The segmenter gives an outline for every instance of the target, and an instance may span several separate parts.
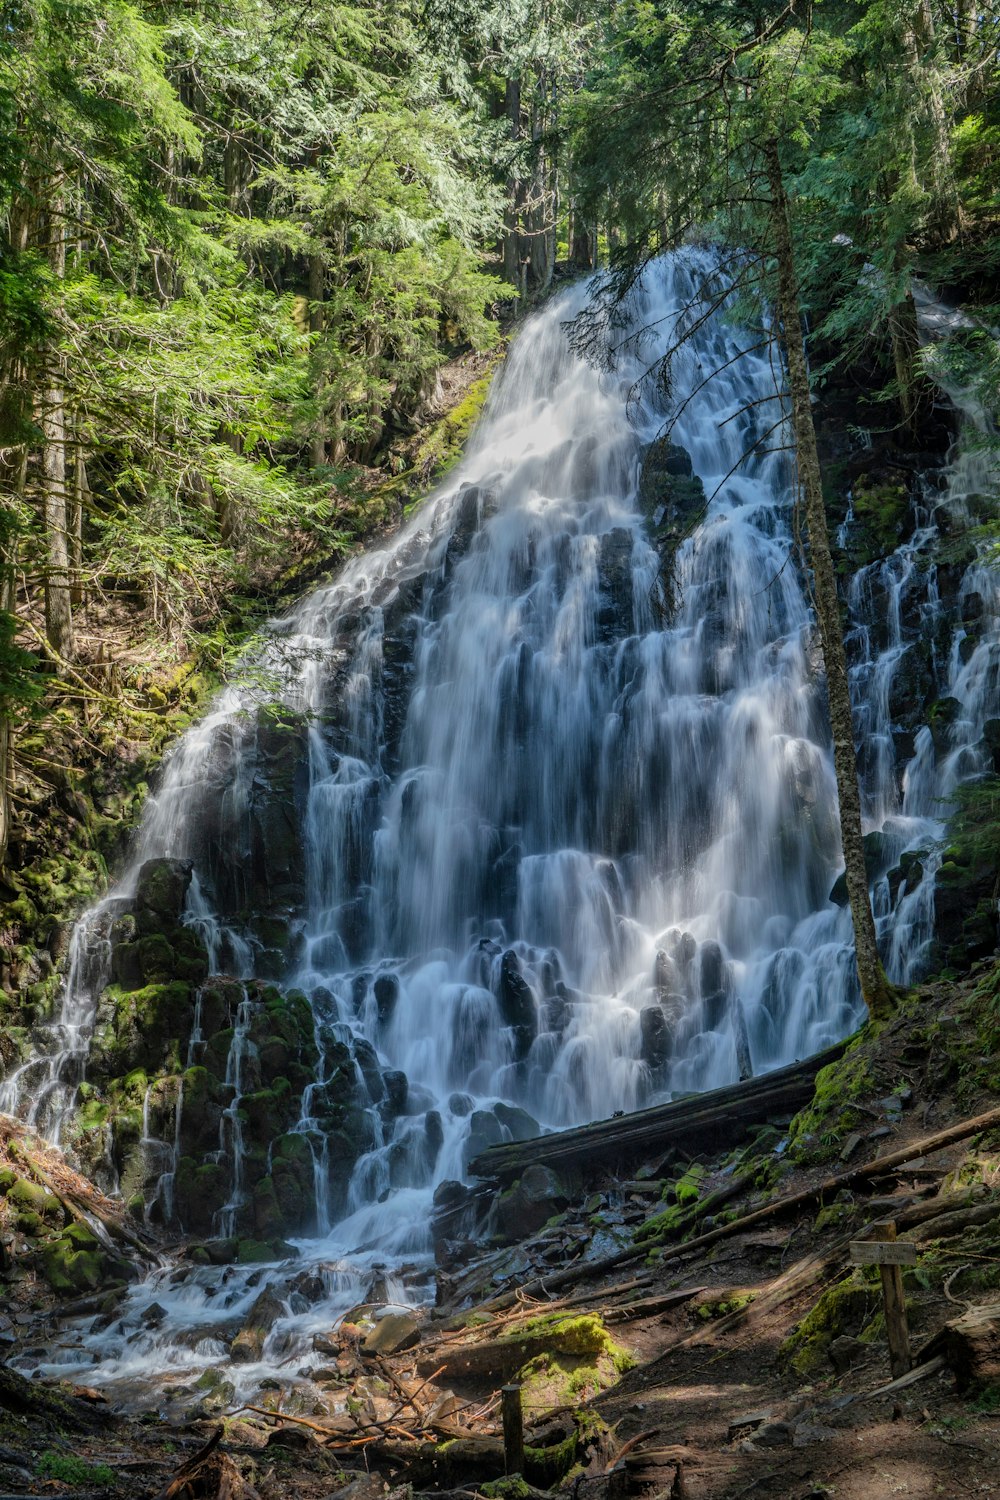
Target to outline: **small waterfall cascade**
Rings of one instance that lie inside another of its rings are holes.
[[[417,1284],[429,1275],[431,1195],[488,1144],[599,1118],[777,1066],[845,1036],[860,1017],[849,914],[836,889],[841,860],[828,724],[812,616],[793,538],[793,464],[770,430],[782,413],[772,362],[734,322],[718,315],[694,328],[672,361],[676,418],[643,371],[699,314],[699,286],[716,278],[712,254],[696,250],[655,262],[633,298],[614,373],[596,370],[573,353],[565,326],[592,294],[583,284],[554,299],[518,334],[464,460],[400,533],[272,625],[258,657],[168,756],[126,879],[77,928],[62,1014],[31,1059],[2,1086],[0,1105],[64,1140],[82,1079],[93,1077],[100,1037],[127,1053],[108,980],[145,939],[117,934],[153,860],[184,868],[183,926],[202,957],[188,996],[155,999],[189,1007],[177,1062],[181,1093],[143,1095],[142,1141],[158,1156],[147,1197],[160,1220],[222,1241],[249,1232],[266,1241],[277,1203],[315,1283],[311,1300],[292,1282],[260,1362],[238,1367],[237,1395],[278,1365],[287,1371],[385,1264]],[[927,966],[934,934],[945,797],[990,767],[982,728],[1000,708],[1000,602],[993,574],[974,559],[945,590],[935,544],[987,482],[971,445],[926,486],[911,531],[891,555],[860,567],[849,583],[850,650],[877,923],[892,977],[905,982]],[[183,1380],[225,1357],[229,1325],[252,1304],[259,1272],[204,1264],[132,1292],[111,1329],[84,1330],[57,1368],[140,1384],[151,1366]],[[660,544],[675,538],[676,610],[664,613]],[[157,1329],[141,1322],[151,1296],[168,1312]],[[845,545],[859,523],[857,502],[842,527]],[[153,972],[149,945],[134,960]]]

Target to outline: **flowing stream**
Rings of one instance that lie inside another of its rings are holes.
[[[86,1067],[98,996],[109,978],[107,928],[145,859],[165,854],[195,861],[186,919],[208,942],[213,969],[249,981],[261,965],[262,943],[236,919],[218,854],[205,854],[205,811],[220,758],[231,767],[222,800],[237,813],[253,794],[255,764],[240,759],[247,718],[273,696],[306,720],[307,751],[294,814],[305,851],[305,898],[295,909],[292,984],[310,998],[320,1059],[296,1128],[311,1142],[317,1221],[294,1267],[167,1268],[131,1292],[116,1318],[78,1325],[41,1368],[136,1388],[225,1366],[229,1337],[270,1276],[284,1306],[259,1361],[228,1369],[236,1396],[316,1363],[310,1341],[364,1294],[378,1266],[393,1298],[425,1296],[431,1275],[430,1208],[435,1185],[464,1175],[470,1150],[528,1129],[565,1127],[774,1067],[818,1050],[851,1030],[860,1014],[848,911],[829,897],[841,867],[830,744],[813,620],[792,532],[793,468],[773,427],[782,411],[769,352],[736,353],[757,340],[719,314],[694,331],[672,361],[673,401],[687,399],[672,431],[711,501],[676,553],[676,610],[666,616],[652,531],[663,520],[644,460],[670,409],[641,371],[699,314],[697,287],[714,273],[711,255],[694,251],[655,263],[633,299],[613,374],[590,367],[571,351],[564,326],[590,296],[584,285],[556,297],[519,332],[463,462],[393,541],[356,561],[272,628],[260,658],[171,753],[139,835],[136,862],[120,887],[78,926],[62,1014],[40,1055],[4,1085],[0,1106],[21,1110],[57,1141]],[[868,826],[882,835],[874,895],[881,940],[894,978],[917,976],[932,939],[942,797],[985,768],[982,725],[997,710],[997,630],[982,627],[971,650],[958,631],[934,665],[938,694],[958,703],[943,745],[923,726],[901,750],[897,699],[917,629],[932,633],[942,610],[932,558],[939,518],[984,486],[983,457],[970,449],[927,489],[912,537],[850,581],[851,653]],[[343,1044],[352,1046],[371,1126],[344,1204],[333,1204],[318,1101]],[[234,1158],[231,1193],[216,1229],[229,1234],[245,1197],[240,1107],[250,1014],[245,1000],[234,1030],[219,1151]],[[1000,615],[994,573],[973,565],[960,586],[988,621]],[[170,1135],[158,1201],[169,1219],[178,1148]],[[898,878],[905,851],[918,854],[922,878]],[[198,1011],[188,1060],[205,1045]],[[393,1114],[383,1104],[394,1088],[407,1102]]]

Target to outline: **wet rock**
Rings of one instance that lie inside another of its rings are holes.
[[[373,990],[378,1012],[379,1024],[384,1027],[391,1021],[399,996],[399,980],[394,974],[379,974],[374,981]]]
[[[704,511],[706,498],[702,481],[694,475],[691,457],[685,448],[662,437],[650,445],[644,457],[639,488],[639,504],[650,526],[654,541],[662,545],[675,545]]]
[[[1000,719],[990,719],[985,722],[983,728],[983,738],[992,766],[993,772],[1000,775]]]
[[[660,1006],[656,1005],[642,1008],[640,1015],[641,1057],[650,1067],[658,1068],[671,1056],[673,1036],[667,1018]]]
[[[188,890],[193,876],[193,863],[189,860],[160,858],[147,861],[140,867],[137,878],[135,900],[137,926],[140,933],[150,933],[179,924]]]
[[[385,1096],[385,1086],[376,1051],[367,1040],[361,1037],[355,1037],[353,1041],[354,1054],[363,1077],[372,1103],[378,1104]]]
[[[541,1133],[539,1124],[525,1109],[499,1101],[494,1107],[493,1111],[501,1125],[510,1132],[510,1140],[517,1142],[535,1138]]]
[[[230,1346],[230,1358],[237,1363],[253,1363],[260,1359],[267,1336],[274,1325],[284,1314],[284,1306],[269,1289],[265,1288],[255,1300],[247,1315],[242,1328]]]
[[[706,996],[726,988],[727,976],[727,966],[720,945],[713,941],[702,943],[699,954],[699,972],[701,993]]]
[[[413,1347],[420,1341],[420,1326],[414,1315],[407,1313],[390,1313],[378,1319],[374,1326],[362,1339],[361,1346],[363,1353],[373,1355],[391,1355]]]
[[[383,1072],[382,1078],[385,1094],[382,1104],[383,1115],[390,1118],[405,1114],[407,1110],[408,1092],[409,1087],[407,1076],[404,1071],[391,1069]]]
[[[450,1095],[448,1101],[448,1110],[456,1117],[465,1117],[472,1113],[475,1107],[474,1101],[470,1095],[464,1093],[456,1092]]]
[[[513,948],[506,951],[501,961],[498,994],[498,1003],[503,1023],[514,1031],[515,1057],[519,1060],[526,1056],[537,1033],[538,1020],[535,999],[531,989],[521,972],[520,963]]]
[[[466,1167],[482,1152],[491,1146],[499,1144],[503,1141],[503,1133],[498,1119],[491,1111],[475,1110],[471,1115],[469,1133],[463,1146],[463,1160]]]
[[[634,625],[632,555],[634,544],[633,534],[625,528],[618,527],[602,535],[599,542],[597,569],[602,598],[597,618],[599,640],[606,642],[619,640],[633,634]]]

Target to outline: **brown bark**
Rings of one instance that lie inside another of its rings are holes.
[[[68,493],[65,395],[63,387],[61,359],[56,340],[50,340],[44,352],[44,377],[40,426],[43,434],[42,469],[43,512],[46,552],[45,597],[46,637],[60,658],[71,663],[75,653],[69,562]],[[62,192],[53,190],[49,219],[50,263],[58,281],[65,275],[65,234],[62,215]]]
[[[829,541],[811,398],[792,239],[777,140],[772,137],[764,147],[772,202],[772,228],[778,273],[777,305],[788,372],[788,387],[799,474],[813,574],[815,604],[826,673],[842,840],[860,986],[870,1017],[885,1017],[893,1007],[893,994],[879,957],[864,854],[860,796],[847,664],[833,561]]]
[[[309,324],[310,332],[318,337],[323,331],[325,319],[323,306],[325,290],[325,267],[321,255],[314,254],[309,257],[308,272]],[[310,460],[313,467],[321,467],[327,463],[327,441],[324,418],[319,415],[317,428],[312,437],[310,447]],[[318,379],[317,398],[318,404],[322,404],[323,379],[321,374]]]

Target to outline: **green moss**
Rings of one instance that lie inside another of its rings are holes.
[[[829,1160],[837,1154],[844,1138],[856,1121],[857,1115],[850,1107],[851,1101],[873,1090],[875,1086],[869,1058],[861,1048],[861,1041],[877,1035],[877,1028],[871,1023],[853,1040],[843,1057],[817,1072],[812,1102],[794,1117],[789,1128],[789,1157],[798,1165],[809,1165]]]
[[[778,1349],[778,1365],[807,1381],[829,1372],[829,1349],[835,1338],[844,1335],[863,1336],[879,1305],[879,1294],[875,1287],[868,1284],[854,1272],[850,1277],[827,1289],[809,1313]]]
[[[104,1463],[92,1464],[77,1455],[57,1453],[51,1450],[47,1450],[40,1455],[34,1472],[40,1477],[54,1480],[73,1486],[94,1485],[107,1486],[115,1484],[116,1472]]]
[[[725,1298],[709,1300],[697,1306],[696,1315],[703,1321],[709,1321],[724,1317],[743,1310],[752,1304],[755,1294],[749,1291],[733,1294]]]
[[[635,1363],[630,1353],[611,1338],[600,1318],[592,1314],[572,1315],[553,1313],[526,1321],[502,1337],[527,1349],[533,1345],[542,1347],[521,1368],[516,1378],[522,1387],[522,1400],[527,1406],[552,1408],[571,1404],[580,1399],[588,1399],[615,1384],[620,1375]]]

